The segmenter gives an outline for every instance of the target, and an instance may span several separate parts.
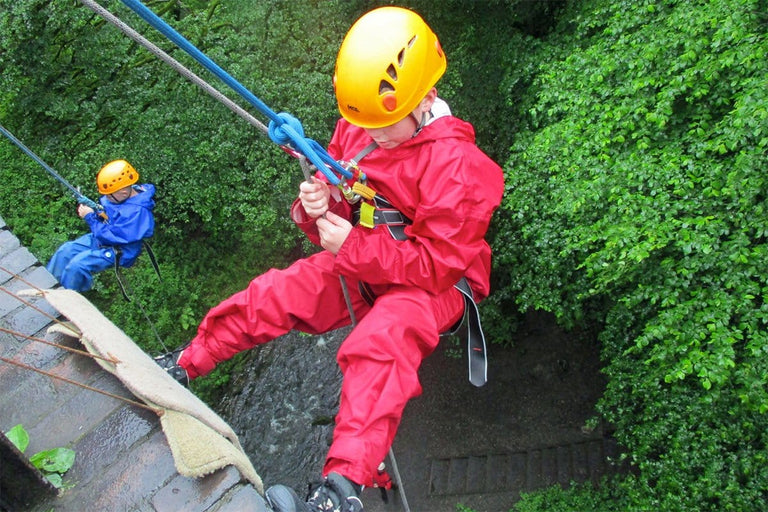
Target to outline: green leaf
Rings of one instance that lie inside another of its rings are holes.
[[[75,459],[75,452],[68,448],[61,447],[49,450],[41,451],[30,457],[30,462],[36,467],[46,472],[64,473],[72,467]]]
[[[26,449],[29,443],[29,436],[28,434],[21,424],[18,424],[5,433],[6,437],[12,442],[17,449],[23,453]]]
[[[58,473],[49,473],[51,474],[46,474],[45,477],[53,486],[57,488],[57,489],[62,487],[63,482],[62,481],[62,476]]]

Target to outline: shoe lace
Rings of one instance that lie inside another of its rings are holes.
[[[186,370],[177,364],[177,360],[182,349],[178,349],[174,351],[159,355],[154,358],[155,362],[173,378],[187,388],[189,384],[189,379]]]
[[[314,492],[308,498],[307,502],[312,508],[308,509],[314,512],[363,512],[363,508],[361,500],[356,496],[346,496],[344,490],[333,481],[327,479],[317,484]]]

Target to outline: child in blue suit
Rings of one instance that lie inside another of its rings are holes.
[[[139,173],[126,160],[115,160],[105,165],[97,174],[97,183],[104,212],[97,212],[81,203],[78,207],[78,215],[89,225],[91,232],[76,239],[62,244],[48,263],[47,268],[65,288],[83,292],[91,289],[93,285],[93,275],[117,264],[127,268],[134,264],[142,249],[142,240],[151,237],[154,231],[154,219],[153,212],[155,187],[151,184],[138,184]]]

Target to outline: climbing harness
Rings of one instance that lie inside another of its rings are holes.
[[[0,125],[0,132],[24,152],[39,164],[47,171],[58,181],[72,192],[79,204],[82,204],[91,208],[101,217],[105,220],[107,219],[103,206],[88,198],[66,180],[58,173],[27,147],[10,132]]]
[[[474,300],[472,292],[466,278],[462,277],[454,286],[462,295],[464,300],[464,317],[445,334],[453,334],[457,332],[462,324],[466,321],[467,327],[467,345],[469,380],[474,386],[480,387],[487,383],[487,355],[485,338],[482,329],[478,307]],[[353,223],[358,222],[369,227],[380,225],[387,228],[391,236],[397,240],[406,240],[405,227],[411,224],[411,220],[406,217],[381,196],[376,195],[365,220],[362,206],[370,203],[361,203],[361,211],[353,213]],[[375,299],[375,295],[367,283],[359,281],[358,286],[360,294],[371,306]]]
[[[474,300],[472,292],[466,278],[462,277],[454,286],[462,294],[464,301],[464,317],[445,334],[453,334],[457,332],[462,323],[467,322],[467,345],[469,380],[474,386],[480,387],[487,383],[487,353],[485,337],[482,329],[478,307]],[[353,213],[353,223],[356,221],[363,225],[370,223],[370,227],[377,225],[385,226],[395,240],[406,240],[405,227],[411,224],[411,220],[406,217],[382,197],[377,194],[365,220],[362,206],[370,203],[361,203],[361,211]],[[360,281],[358,287],[363,298],[371,305],[375,299],[375,295],[367,283]]]
[[[462,294],[465,304],[463,317],[447,334],[457,333],[459,328],[466,320],[467,326],[467,345],[469,380],[473,385],[480,387],[487,383],[487,353],[485,337],[482,329],[478,307],[474,300],[472,290],[464,276],[453,286]],[[380,194],[374,193],[373,197],[366,197],[367,201],[361,201],[358,208],[352,213],[352,223],[361,225],[370,228],[380,225],[386,227],[393,238],[397,240],[406,240],[405,227],[413,223]],[[360,293],[369,305],[373,305],[375,297],[369,285],[363,281],[359,281],[358,286]],[[357,154],[352,161],[355,165],[377,147],[376,143],[372,142]],[[347,303],[351,313],[351,302],[347,298]],[[346,285],[343,284],[345,295],[347,294]]]

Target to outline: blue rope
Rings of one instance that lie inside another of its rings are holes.
[[[332,169],[346,178],[351,178],[355,176],[333,159],[321,145],[315,141],[304,136],[303,128],[299,120],[287,113],[277,114],[246,88],[144,5],[139,0],[122,0],[123,3],[153,27],[160,32],[204,67],[216,76],[262,113],[269,118],[269,135],[272,141],[283,146],[289,145],[302,154],[319,170],[325,175],[331,184],[339,186],[340,180],[331,170]]]
[[[96,211],[103,211],[104,207],[83,195],[72,185],[26,146],[10,132],[0,125],[0,132],[4,135],[28,156],[34,160],[53,176],[59,182],[71,191],[79,203],[87,206]]]

